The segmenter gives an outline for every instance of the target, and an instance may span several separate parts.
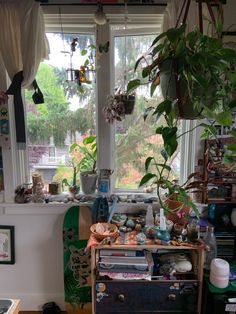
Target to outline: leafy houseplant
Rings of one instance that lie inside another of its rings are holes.
[[[79,164],[80,174],[80,181],[82,190],[84,194],[92,194],[94,193],[96,189],[97,175],[96,167],[97,159],[97,151],[96,136],[89,136],[83,139],[83,145],[75,144],[74,149],[79,149],[83,156]]]
[[[91,179],[94,187],[94,180],[96,185],[97,174],[96,171],[96,161],[97,151],[96,140],[96,136],[89,136],[84,138],[82,144],[74,143],[70,146],[69,150],[69,154],[71,157],[71,161],[70,159],[69,164],[73,170],[72,181],[68,181],[68,179],[62,179],[62,185],[67,185],[72,193],[79,184],[77,178],[78,173],[80,173],[80,184],[82,189],[84,193],[87,188],[84,186],[84,182],[83,178],[87,178],[86,183]],[[91,194],[90,192],[85,194]]]
[[[146,173],[141,180],[140,187],[151,182],[156,185],[158,198],[161,206],[170,211],[168,203],[164,201],[160,192],[161,188],[169,190],[169,195],[176,196],[185,204],[190,205],[198,215],[198,210],[187,194],[187,185],[179,186],[169,180],[170,174],[172,170],[170,163],[171,158],[178,148],[178,141],[184,134],[178,134],[178,123],[181,118],[204,118],[207,119],[197,125],[204,128],[203,136],[208,137],[216,134],[214,123],[226,126],[231,126],[233,119],[233,111],[236,106],[235,94],[236,82],[236,75],[233,71],[231,66],[236,64],[236,54],[234,50],[225,48],[220,38],[213,38],[202,34],[197,28],[190,33],[186,33],[186,25],[176,28],[172,28],[156,37],[147,53],[139,58],[135,65],[135,72],[138,67],[142,67],[142,79],[135,79],[129,82],[127,88],[127,92],[130,92],[142,84],[151,84],[150,91],[152,97],[158,85],[161,85],[164,100],[155,107],[151,107],[147,108],[144,114],[145,120],[148,115],[152,115],[156,122],[162,115],[166,123],[156,128],[156,134],[160,134],[163,140],[164,146],[161,154],[164,161],[159,163],[151,156],[147,157],[145,165]],[[226,160],[235,162],[236,155],[235,153],[236,149],[232,146],[226,148],[231,156]],[[185,115],[185,105],[189,106],[187,115]],[[231,132],[230,135],[236,137],[236,132]],[[203,184],[199,181],[198,188]],[[178,211],[183,207],[179,206]],[[191,187],[196,189],[196,185]]]

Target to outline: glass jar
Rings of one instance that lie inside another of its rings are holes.
[[[204,268],[208,270],[210,270],[210,265],[212,260],[217,257],[217,247],[216,238],[214,232],[214,227],[210,226],[207,226],[207,230],[205,235],[203,239],[206,245],[205,255],[205,259]]]

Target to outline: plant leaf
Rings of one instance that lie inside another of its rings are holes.
[[[127,93],[129,93],[133,90],[137,88],[137,87],[141,85],[141,83],[140,79],[136,79],[129,81],[129,82],[127,86]]]
[[[155,38],[151,45],[151,47],[155,45],[159,40],[166,36],[166,32],[164,32],[162,33]]]
[[[236,152],[236,144],[232,143],[227,145],[226,144],[227,150],[229,150],[235,152]]]
[[[225,112],[222,112],[216,115],[216,121],[222,125],[224,126],[228,126],[232,125],[233,119],[232,113],[228,111],[223,111]]]
[[[141,180],[139,184],[139,187],[143,186],[145,184],[151,180],[152,179],[157,177],[156,175],[151,173],[148,173],[144,175]]]
[[[152,157],[148,157],[145,162],[145,171],[148,172],[148,169],[152,160],[154,160],[154,158]]]

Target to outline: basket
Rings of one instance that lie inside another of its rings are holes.
[[[96,232],[96,230],[98,223],[95,223],[97,224],[93,224],[90,228],[91,233],[94,235],[96,239],[101,240],[106,239],[104,238],[110,237],[114,238],[116,237],[118,233],[118,229],[116,225],[109,223],[100,223],[98,224],[102,224],[108,231],[107,233],[103,234]]]

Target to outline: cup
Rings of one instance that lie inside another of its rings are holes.
[[[192,243],[196,243],[199,239],[199,226],[195,224],[191,224],[191,223],[187,225],[187,237],[188,241]]]

